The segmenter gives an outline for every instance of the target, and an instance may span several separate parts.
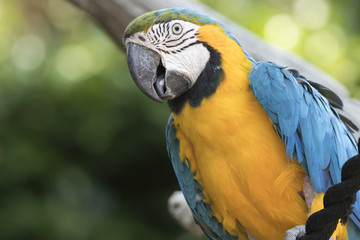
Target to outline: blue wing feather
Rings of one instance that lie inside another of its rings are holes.
[[[167,126],[166,131],[167,150],[170,158],[177,178],[181,189],[188,204],[193,214],[195,220],[202,229],[208,238],[212,240],[234,240],[239,238],[231,235],[223,230],[222,224],[219,223],[216,218],[212,215],[210,206],[204,202],[204,196],[202,192],[202,188],[200,184],[194,179],[194,175],[191,171],[190,166],[186,159],[180,159],[179,153],[180,151],[179,141],[176,137],[176,130],[172,123],[174,119],[170,116]]]
[[[305,78],[299,75],[295,77],[291,72],[276,64],[269,62],[259,62],[254,64],[249,76],[250,82],[250,86],[255,96],[272,121],[277,132],[284,142],[288,157],[297,159],[309,175],[316,192],[325,192],[332,185],[341,182],[341,168],[348,159],[357,154],[357,146],[355,140],[336,112],[325,98],[314,88],[310,84]],[[360,195],[358,192],[357,197],[358,201],[354,204],[353,214],[351,217],[356,225],[360,228],[360,222],[355,219],[360,217]]]

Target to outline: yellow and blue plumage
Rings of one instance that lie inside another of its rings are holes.
[[[210,239],[247,239],[251,236],[257,239],[283,239],[286,230],[305,223],[310,211],[306,200],[311,202],[311,212],[321,209],[322,195],[330,186],[341,181],[341,168],[346,160],[358,153],[356,143],[350,131],[336,112],[335,107],[342,107],[339,99],[329,97],[330,102],[303,77],[278,65],[268,62],[255,62],[225,27],[214,20],[189,9],[166,9],[145,14],[134,20],[125,32],[129,69],[136,83],[145,94],[157,101],[167,100],[172,113],[167,126],[167,147],[179,184],[196,220]],[[356,202],[348,228],[339,225],[333,237],[337,239],[357,239],[359,232],[360,203]],[[303,193],[304,179],[309,175],[316,197],[307,200]]]

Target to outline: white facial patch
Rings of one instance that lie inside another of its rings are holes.
[[[181,73],[185,75],[190,78],[193,85],[201,73],[204,69],[210,57],[210,54],[206,47],[201,44],[196,44],[189,47],[175,54],[171,54],[163,53],[161,54],[164,67],[167,69],[171,69]]]
[[[205,67],[210,57],[210,52],[198,38],[197,38],[199,26],[192,23],[180,20],[173,20],[167,22],[156,24],[151,27],[145,32],[140,32],[136,33],[126,40],[126,44],[131,42],[148,48],[160,54],[163,66],[168,70],[173,70],[183,74],[189,78],[193,85]]]

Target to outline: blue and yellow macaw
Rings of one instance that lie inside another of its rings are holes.
[[[142,15],[129,24],[125,32],[124,40],[130,73],[140,89],[153,100],[161,102],[166,99],[172,113],[166,129],[167,147],[179,184],[196,221],[210,239],[232,240],[237,239],[283,239],[286,230],[305,224],[309,214],[322,208],[323,193],[331,186],[341,181],[341,168],[346,160],[358,153],[357,144],[351,132],[358,129],[348,120],[342,122],[343,117],[336,111],[342,107],[341,100],[327,88],[309,81],[296,72],[270,62],[255,62],[225,26],[210,18],[188,9],[173,8],[155,11]],[[360,204],[358,200],[354,206],[350,221],[344,226],[339,224],[333,236],[334,239],[360,239]]]

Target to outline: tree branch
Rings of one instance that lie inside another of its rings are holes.
[[[350,119],[354,121],[359,127],[360,121],[360,115],[355,116],[356,113],[360,112],[360,103],[354,100],[349,99],[347,90],[341,84],[328,74],[296,55],[278,48],[265,42],[255,35],[244,28],[234,23],[210,8],[200,3],[189,0],[183,0],[181,1],[173,0],[79,0],[66,0],[89,14],[101,27],[104,31],[110,35],[118,46],[123,50],[122,40],[124,31],[127,25],[136,17],[144,13],[152,10],[170,7],[179,7],[190,8],[196,10],[212,17],[225,24],[235,36],[241,42],[243,47],[258,61],[272,61],[284,66],[296,69],[304,76],[310,80],[317,82],[331,89],[343,99],[344,103],[344,110],[353,115]],[[358,133],[355,137],[360,137]]]

